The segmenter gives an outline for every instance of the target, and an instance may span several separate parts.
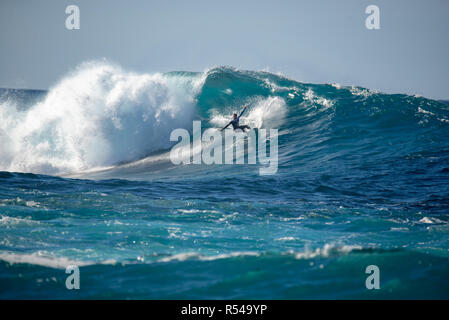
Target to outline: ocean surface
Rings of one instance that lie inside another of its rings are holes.
[[[47,90],[0,90],[0,299],[360,299],[449,299],[449,105],[417,96],[383,93],[359,87],[334,84],[309,84],[266,72],[246,71],[222,67],[201,72],[137,73],[103,61],[84,63]],[[240,121],[255,129],[278,129],[278,169],[275,175],[259,175],[262,164],[218,165],[194,164],[175,165],[170,160],[170,133],[177,128],[192,130],[192,120],[201,120],[202,129],[222,127],[245,103],[250,105]],[[80,271],[80,290],[68,290],[65,285],[68,265],[77,265]],[[380,289],[368,290],[365,285],[368,265],[377,265],[380,272]]]

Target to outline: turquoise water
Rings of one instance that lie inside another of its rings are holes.
[[[306,84],[265,72],[240,71],[230,68],[216,68],[203,73],[134,74],[115,66],[100,63],[84,65],[46,92],[3,90],[0,95],[0,172],[0,298],[252,299],[449,298],[449,243],[448,239],[449,179],[449,106],[421,97],[385,94],[363,88],[326,84]],[[259,174],[260,165],[173,165],[166,155],[173,143],[168,138],[174,128],[191,129],[192,120],[202,120],[203,129],[222,126],[246,102],[250,106],[241,121],[256,129],[275,128],[279,130],[279,163],[276,175],[264,176]],[[71,264],[80,266],[81,290],[67,290],[65,268]],[[365,267],[376,264],[380,270],[380,290],[366,290]]]

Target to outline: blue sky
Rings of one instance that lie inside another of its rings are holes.
[[[358,85],[393,93],[419,94],[432,98],[449,99],[449,44],[447,40],[449,29],[449,0],[414,1],[400,0],[371,1],[357,0],[312,0],[308,1],[292,0],[265,1],[241,0],[216,1],[212,0],[116,1],[111,0],[81,1],[42,0],[38,1],[2,0],[0,4],[0,87],[48,89],[72,69],[84,61],[106,58],[126,69],[141,72],[160,72],[180,70],[201,71],[214,66],[227,65],[243,69],[256,70],[267,69],[304,82],[321,83],[336,82],[346,85]],[[65,8],[73,3],[80,8],[81,30],[67,30],[65,26],[66,15]],[[365,8],[372,3],[380,8],[380,30],[368,30],[365,26]]]

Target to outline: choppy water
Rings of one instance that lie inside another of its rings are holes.
[[[385,94],[362,88],[323,84],[307,84],[264,72],[241,71],[229,68],[216,68],[203,73],[135,74],[105,63],[88,63],[66,77],[47,92],[2,90],[0,97],[0,298],[174,298],[180,299],[227,298],[253,299],[344,298],[449,298],[449,243],[448,239],[449,179],[449,106],[421,97]],[[279,161],[277,174],[269,176],[259,176],[259,165],[173,165],[168,158],[170,132],[176,128],[192,129],[192,120],[202,120],[203,128],[222,126],[245,103],[251,104],[241,121],[255,128],[275,128],[279,130]],[[81,290],[70,291],[65,288],[65,267],[70,264],[80,265]],[[381,275],[381,290],[366,290],[367,265],[378,265]]]

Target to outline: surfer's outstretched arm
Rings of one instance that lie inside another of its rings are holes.
[[[243,108],[243,109],[240,114],[239,117],[239,119],[247,108],[248,105],[245,105]]]
[[[222,131],[228,127],[232,122],[233,121],[229,122],[226,126],[219,130]]]

